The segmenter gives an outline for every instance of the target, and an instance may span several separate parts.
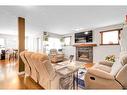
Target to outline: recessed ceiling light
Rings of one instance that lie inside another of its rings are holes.
[[[22,5],[24,6],[20,6],[28,9],[34,8],[33,7],[35,6],[26,5]]]
[[[72,30],[76,31],[79,31],[85,29],[83,28],[76,28]]]

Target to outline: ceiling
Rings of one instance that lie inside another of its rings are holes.
[[[14,34],[17,33],[17,17],[19,17],[20,16],[25,18],[26,20],[26,31],[29,33],[37,33],[45,31],[60,34],[65,34],[80,30],[81,29],[88,29],[106,26],[108,25],[121,23],[124,22],[125,16],[126,14],[127,16],[127,6],[0,6],[0,33],[10,34]]]

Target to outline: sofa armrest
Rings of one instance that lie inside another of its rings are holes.
[[[50,54],[50,56],[56,56],[58,54]]]
[[[99,64],[105,65],[111,67],[112,67],[113,63],[112,62],[104,61],[100,61]]]
[[[115,79],[114,76],[109,73],[102,70],[97,69],[93,68],[91,68],[87,70],[87,72],[101,78],[110,79],[112,80]]]

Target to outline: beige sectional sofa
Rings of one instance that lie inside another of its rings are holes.
[[[60,83],[60,79],[62,76],[56,72],[47,55],[42,53],[37,53],[24,51],[20,53],[20,55],[25,65],[25,74],[29,75],[34,81],[38,83],[45,89],[62,89],[60,85],[61,85]]]

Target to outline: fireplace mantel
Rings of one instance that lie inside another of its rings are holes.
[[[81,43],[73,45],[75,47],[92,47],[97,46],[97,44],[91,43]]]

